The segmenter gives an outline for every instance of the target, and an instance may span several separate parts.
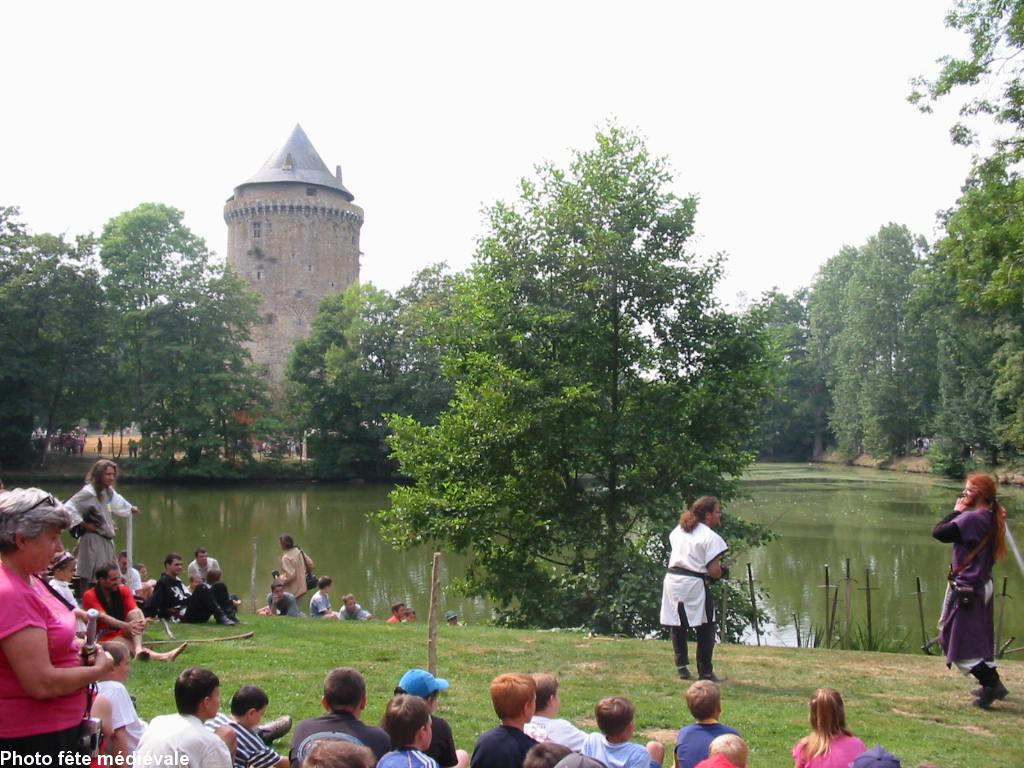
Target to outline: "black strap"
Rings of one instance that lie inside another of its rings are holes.
[[[707,578],[708,574],[691,570],[680,566],[669,566],[667,570],[669,574],[678,575],[683,575],[702,579],[702,580]]]
[[[987,545],[994,535],[997,523],[995,517],[996,513],[993,509],[992,518],[993,516],[992,524],[989,530],[974,549],[972,550],[958,568],[954,570],[951,562],[950,567],[949,580],[952,581],[958,577],[966,570],[976,557]]]
[[[66,598],[62,595],[44,579],[36,575],[35,577],[40,581],[47,590],[71,611],[74,610],[79,607],[68,602]]]

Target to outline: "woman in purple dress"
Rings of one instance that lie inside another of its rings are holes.
[[[977,706],[988,710],[994,701],[1004,699],[1008,693],[998,674],[994,660],[993,593],[992,569],[995,561],[1006,557],[1006,510],[996,501],[996,483],[992,477],[983,473],[971,473],[952,513],[941,520],[933,529],[933,538],[954,545],[947,590],[940,622],[940,644],[945,653],[948,667],[954,664],[964,673],[974,675],[982,685],[972,692]]]

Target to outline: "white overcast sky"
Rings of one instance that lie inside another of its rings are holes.
[[[515,196],[517,180],[543,160],[565,161],[569,149],[590,147],[594,131],[610,118],[645,135],[652,151],[668,157],[676,174],[675,191],[700,196],[695,251],[727,253],[728,276],[718,292],[727,302],[777,286],[788,292],[811,282],[818,267],[844,244],[860,244],[882,225],[895,220],[934,241],[936,212],[954,203],[971,154],[948,143],[954,105],[926,117],[905,102],[911,76],[934,73],[937,56],[965,48],[963,36],[942,26],[950,0],[771,2],[425,2],[349,3],[337,2],[36,2],[5,3],[0,11],[0,65],[5,85],[0,133],[0,205],[18,205],[31,231],[99,232],[109,218],[146,200],[173,204],[218,255],[227,249],[222,203],[301,123],[330,170],[341,163],[346,184],[364,209],[362,281],[397,290],[420,268],[442,259],[458,270],[470,264],[485,205]]]

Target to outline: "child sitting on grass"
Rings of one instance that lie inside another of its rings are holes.
[[[748,750],[746,743],[738,735],[729,733],[721,735],[713,739],[709,747],[709,757],[697,764],[697,768],[747,768]]]
[[[379,760],[377,768],[438,768],[438,763],[422,751],[429,747],[432,739],[432,727],[429,706],[421,697],[408,694],[400,694],[393,697],[387,705],[382,725],[396,748],[386,754]]]
[[[278,754],[266,744],[257,732],[257,728],[266,712],[269,702],[267,695],[261,688],[254,686],[242,686],[232,697],[230,704],[231,716],[220,713],[205,722],[206,727],[224,740],[232,754],[234,768],[288,768],[289,762],[287,757]]]
[[[740,735],[736,730],[719,722],[722,711],[720,689],[714,682],[702,680],[691,685],[686,694],[686,701],[689,710],[696,722],[681,728],[677,737],[675,749],[676,761],[676,768],[692,768],[710,755],[709,746],[716,737],[726,734]]]
[[[492,704],[501,724],[481,735],[476,744],[471,761],[471,768],[521,768],[527,753],[537,742],[523,731],[524,725],[533,717],[535,710],[536,684],[531,676],[523,674],[502,674],[495,678],[490,685]]]
[[[664,746],[654,741],[647,742],[646,748],[631,741],[635,728],[634,721],[635,707],[629,699],[624,697],[611,697],[600,700],[595,708],[595,714],[600,733],[587,734],[581,754],[599,761],[609,768],[660,768],[664,759]]]

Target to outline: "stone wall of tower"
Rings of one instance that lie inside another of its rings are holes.
[[[279,389],[283,382],[288,361],[296,341],[307,335],[322,298],[341,292],[359,280],[359,237],[364,214],[361,208],[347,201],[342,193],[329,188],[292,182],[247,184],[239,187],[225,205],[224,215],[228,228],[227,262],[262,296],[261,320],[253,330],[251,349],[254,360],[265,367],[271,385]]]

